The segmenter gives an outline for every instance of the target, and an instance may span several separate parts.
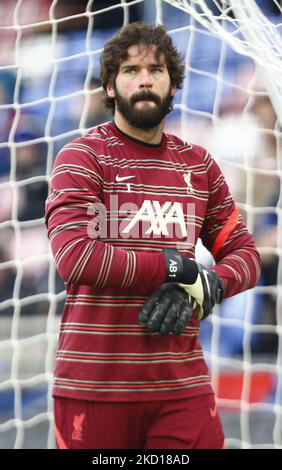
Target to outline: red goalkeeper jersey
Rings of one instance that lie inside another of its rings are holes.
[[[180,336],[171,334],[164,336],[151,332],[138,323],[138,315],[146,299],[166,278],[165,264],[161,250],[165,248],[177,248],[185,257],[194,258],[196,241],[200,238],[213,255],[216,263],[213,268],[225,283],[225,297],[230,296],[255,286],[259,276],[260,260],[255,245],[238,212],[219,167],[207,151],[200,147],[185,143],[173,135],[164,134],[160,146],[147,145],[122,134],[112,122],[93,129],[89,134],[66,145],[57,156],[52,173],[51,190],[46,206],[46,221],[48,234],[58,270],[66,285],[67,294],[61,323],[55,370],[54,395],[90,400],[127,401],[174,399],[211,392],[210,378],[198,339],[199,323],[194,317]]]

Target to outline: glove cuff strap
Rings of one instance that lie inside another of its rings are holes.
[[[192,284],[196,281],[198,274],[198,267],[196,262],[187,258],[183,256],[175,250],[165,249],[164,248],[163,253],[165,258],[167,274],[167,282],[181,282],[187,284]]]

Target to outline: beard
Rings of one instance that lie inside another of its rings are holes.
[[[171,88],[163,99],[149,90],[144,90],[135,94],[128,100],[122,96],[120,94],[114,85],[116,107],[130,125],[138,129],[149,130],[155,127],[157,127],[164,118],[172,109],[172,104],[173,96],[171,96]],[[135,105],[138,101],[142,101],[144,100],[150,100],[157,104],[153,108],[149,103],[142,106],[142,108],[136,109]]]

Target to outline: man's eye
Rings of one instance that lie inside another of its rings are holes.
[[[125,73],[126,73],[130,74],[135,72],[135,69],[131,68],[127,68],[129,69],[125,69]]]

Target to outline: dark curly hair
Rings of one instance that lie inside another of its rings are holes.
[[[110,40],[105,45],[100,61],[100,76],[103,88],[106,90],[109,83],[114,84],[120,65],[127,57],[129,47],[138,44],[143,44],[146,46],[156,45],[156,56],[157,60],[163,54],[172,85],[180,89],[184,78],[184,67],[179,53],[174,46],[170,37],[163,26],[159,26],[149,25],[142,22],[129,23],[124,27]],[[109,109],[113,112],[115,108],[115,100],[106,95],[104,98],[105,107]]]

